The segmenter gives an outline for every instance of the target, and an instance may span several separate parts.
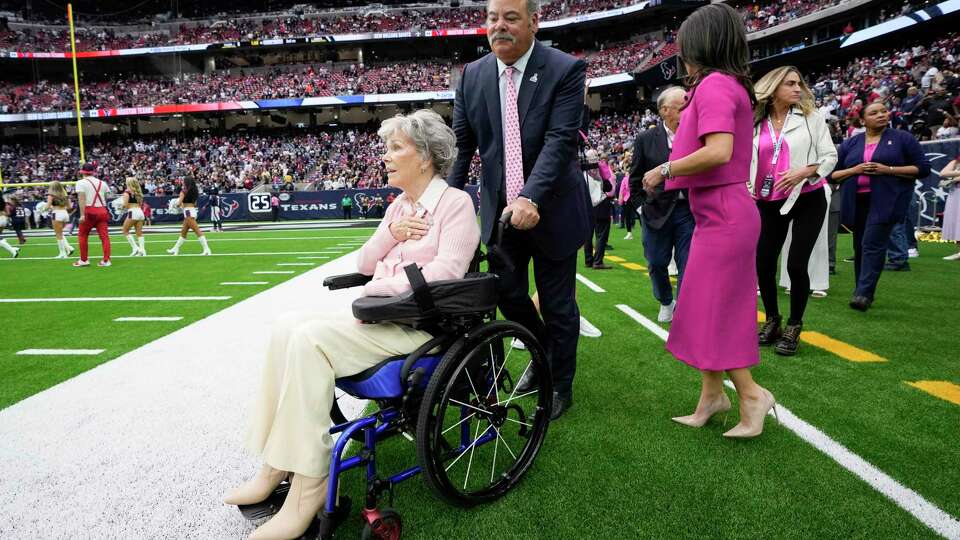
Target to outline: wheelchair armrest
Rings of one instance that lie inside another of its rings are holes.
[[[372,280],[372,276],[365,275],[360,273],[353,273],[335,276],[331,276],[324,279],[323,286],[328,288],[331,290],[335,290],[362,286]]]

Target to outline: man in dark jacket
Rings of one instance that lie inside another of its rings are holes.
[[[676,259],[678,270],[677,295],[681,284],[694,227],[694,221],[684,190],[664,191],[663,186],[658,186],[652,194],[643,189],[642,180],[646,172],[668,161],[674,134],[679,125],[680,111],[685,101],[685,93],[680,87],[671,87],[664,90],[658,98],[658,109],[663,121],[657,127],[640,133],[635,140],[630,173],[630,186],[631,198],[637,197],[642,219],[644,249],[654,296],[661,306],[658,316],[660,322],[672,322],[675,302],[668,269],[672,255]]]

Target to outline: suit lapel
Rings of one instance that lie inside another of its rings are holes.
[[[665,126],[661,121],[658,127],[659,132],[657,137],[654,137],[656,147],[655,149],[657,153],[654,155],[664,155],[669,156],[670,150],[667,141],[667,134]]]
[[[499,81],[496,57],[491,52],[487,57],[482,76],[483,84],[483,92],[485,96],[488,113],[495,137],[494,141],[502,141],[503,137],[499,90]]]
[[[541,49],[543,46],[538,41],[534,41],[533,49],[524,72],[523,77],[518,96],[518,111],[520,126],[522,128],[525,118],[527,112],[533,99],[536,95],[542,83],[539,82],[540,76],[540,72],[545,64],[546,56]]]

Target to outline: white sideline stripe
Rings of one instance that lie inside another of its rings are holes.
[[[277,263],[277,266],[314,266],[317,264],[315,263],[309,263],[305,262],[303,263]]]
[[[266,252],[244,253],[214,253],[210,255],[204,255],[200,253],[190,254],[180,254],[176,257],[193,257],[210,256],[214,257],[223,256],[238,256],[242,257],[253,256],[271,256],[294,255],[325,254],[341,254],[342,250],[337,252],[329,251],[306,251],[284,252]],[[21,257],[15,259],[10,257],[0,258],[0,262],[7,261],[40,260],[64,260],[59,259],[55,256],[45,257]],[[167,258],[175,256],[168,254],[157,255],[159,254],[149,255],[136,257],[127,255],[113,255],[110,259],[145,258],[162,257]]]
[[[960,539],[960,520],[942,510],[913,490],[899,483],[881,470],[813,426],[796,416],[788,409],[777,403],[777,412],[781,425],[787,428],[808,443],[819,450],[916,518],[922,523],[945,538]],[[668,332],[628,306],[619,303],[617,308],[665,341],[668,336]],[[735,388],[731,381],[725,381],[726,387]]]
[[[578,273],[576,275],[576,279],[595,292],[600,293],[605,293],[606,291],[590,280]]]
[[[264,285],[270,283],[266,281],[250,281],[248,282],[221,282],[220,285]]]
[[[181,316],[173,316],[171,317],[123,317],[115,318],[113,322],[151,322],[174,321],[178,321],[184,318]]]
[[[303,260],[316,259],[329,259],[329,257],[327,256],[301,256],[296,258]]]
[[[156,301],[215,301],[228,300],[233,297],[230,296],[150,296],[148,297],[78,297],[56,298],[10,298],[6,299],[0,298],[0,303],[26,303],[49,302],[101,302]]]
[[[335,240],[345,238],[341,236],[315,236],[293,237],[270,237],[248,238],[230,238],[217,235],[209,237],[208,242],[212,243],[229,242],[275,241],[314,240]],[[152,239],[143,241],[146,244],[172,244],[175,240],[174,236],[169,239]],[[56,247],[56,243],[41,242],[35,243],[30,242],[30,246],[43,246]],[[356,245],[363,245],[362,243],[358,244],[348,244],[344,243],[339,245],[347,246]],[[247,231],[238,231],[232,234],[242,233]],[[121,236],[119,233],[111,236]],[[68,237],[70,239],[76,237]]]
[[[294,274],[297,272],[290,270],[282,270],[278,271],[254,271],[253,274],[260,275],[268,275],[281,274],[283,275]]]
[[[17,355],[39,356],[48,355],[80,356],[84,355],[89,356],[97,355],[105,351],[103,349],[28,349],[16,352]]]

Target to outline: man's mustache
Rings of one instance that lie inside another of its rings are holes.
[[[491,35],[490,38],[491,41],[495,41],[499,39],[509,40],[511,43],[515,43],[516,39],[508,33],[498,32]]]

